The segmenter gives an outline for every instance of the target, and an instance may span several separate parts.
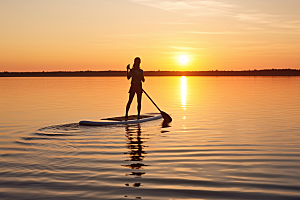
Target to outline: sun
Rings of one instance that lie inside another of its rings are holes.
[[[179,56],[179,62],[182,64],[187,64],[189,60],[187,56],[186,55],[183,55]]]

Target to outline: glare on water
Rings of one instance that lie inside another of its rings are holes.
[[[186,78],[187,77],[183,76],[181,78],[181,96],[182,106],[185,111],[186,109],[186,101],[187,87]]]

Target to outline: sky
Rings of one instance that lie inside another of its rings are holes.
[[[141,66],[145,71],[154,70],[183,71],[228,70],[238,70],[282,68],[300,69],[300,0],[25,0],[0,0],[0,71],[45,71],[126,70],[126,64],[132,64],[135,57],[140,57],[142,61]]]

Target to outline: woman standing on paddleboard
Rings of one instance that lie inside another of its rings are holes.
[[[134,97],[135,93],[137,94],[137,103],[138,103],[137,107],[138,113],[138,117],[140,117],[141,106],[142,92],[143,94],[142,84],[145,80],[144,76],[143,71],[140,67],[141,59],[138,57],[137,56],[134,60],[133,68],[131,70],[129,63],[127,66],[127,77],[128,81],[131,77],[131,86],[129,92],[129,99],[126,108],[126,112],[125,117],[128,118],[128,112],[130,108],[130,106]]]

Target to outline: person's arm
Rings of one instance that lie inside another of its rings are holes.
[[[142,81],[145,82],[145,80],[144,75],[142,70]]]
[[[129,70],[130,70],[130,64],[128,64],[127,67],[127,79],[129,80],[131,78],[131,74]]]

